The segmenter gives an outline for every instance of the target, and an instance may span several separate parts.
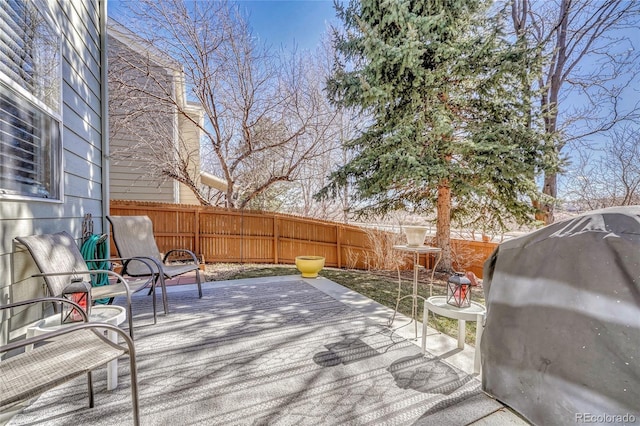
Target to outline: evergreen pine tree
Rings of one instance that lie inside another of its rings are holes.
[[[436,244],[443,249],[443,269],[452,270],[450,231],[452,218],[481,221],[488,227],[504,226],[506,221],[527,222],[532,216],[531,198],[539,195],[533,179],[548,159],[548,145],[537,130],[533,108],[527,102],[531,97],[522,95],[536,76],[532,52],[522,49],[517,41],[509,42],[500,34],[498,17],[488,19],[486,3],[475,0],[352,0],[346,5],[336,4],[337,15],[344,22],[344,31],[334,30],[334,44],[337,54],[334,72],[327,84],[329,96],[339,106],[360,108],[369,125],[358,137],[345,143],[355,154],[352,160],[332,174],[330,184],[319,195],[328,197],[347,184],[354,185],[358,214],[382,214],[401,209],[423,213],[437,211]]]

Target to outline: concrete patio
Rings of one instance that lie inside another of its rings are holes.
[[[325,278],[303,279],[298,276],[284,276],[204,283],[204,299],[197,299],[196,285],[184,284],[167,287],[172,312],[167,316],[161,315],[156,326],[150,324],[149,297],[136,295],[134,316],[139,352],[139,383],[142,395],[143,424],[162,424],[189,416],[189,424],[275,424],[297,422],[303,424],[446,424],[503,425],[526,424],[521,418],[482,394],[477,377],[472,379],[474,347],[457,348],[457,340],[429,329],[426,349],[433,355],[421,356],[412,325],[408,326],[408,317],[397,316],[392,334],[385,326],[392,310]],[[95,387],[99,397],[93,410],[77,407],[87,389],[81,379],[44,394],[22,413],[10,420],[9,424],[62,424],[66,422],[103,425],[127,423],[131,405],[127,400],[128,375],[124,361],[120,366],[121,386],[111,393],[104,390],[104,372],[96,371]],[[426,382],[420,376],[431,376],[431,369],[441,371]],[[243,408],[236,407],[238,398],[243,401]]]
[[[393,310],[326,278],[320,276],[316,279],[303,279],[307,283],[356,310],[360,312],[368,318],[382,325],[386,325],[393,312]],[[439,332],[429,327],[428,329],[427,350],[434,355],[438,356],[469,374],[473,374],[473,366],[475,351],[473,346],[468,345],[462,350],[457,348],[457,339]],[[530,424],[509,409],[505,407],[474,423],[476,426],[509,425],[525,425]],[[421,336],[415,339],[414,326],[405,315],[398,313],[392,327],[398,335],[419,346]],[[179,291],[174,286],[190,285],[195,283],[195,272],[167,281],[169,295],[173,291]],[[240,283],[244,282],[261,283],[268,283],[271,278],[251,278],[251,279],[227,281],[218,283],[207,283],[207,285],[226,285],[226,283]],[[302,279],[297,276],[279,277],[284,280],[289,279]],[[418,321],[418,330],[422,329],[422,323]],[[481,374],[476,376],[477,380],[481,380]]]
[[[348,306],[384,327],[393,313],[393,310],[343,286],[321,276],[315,279],[304,279],[297,276],[279,277],[284,280],[289,279],[302,280],[335,299]],[[437,356],[465,372],[469,374],[473,374],[475,347],[466,344],[463,350],[458,349],[456,339],[428,327],[427,337],[427,351]],[[508,408],[505,407],[471,424],[476,426],[523,425],[530,424]],[[398,313],[392,326],[396,333],[417,346],[421,346],[421,335],[422,323],[418,321],[418,339],[415,339],[414,325],[410,322],[410,318]],[[251,278],[251,282],[268,282],[270,278]],[[476,380],[481,380],[481,374],[476,376]],[[238,283],[247,280],[233,280]],[[169,288],[167,292],[171,292],[174,288]]]

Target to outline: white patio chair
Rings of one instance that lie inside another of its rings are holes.
[[[66,299],[60,298],[44,297],[0,306],[0,311],[37,303],[52,302],[56,305],[62,303],[68,303],[81,313],[84,322],[72,324],[38,336],[9,343],[0,347],[0,354],[13,351],[14,355],[0,361],[0,410],[11,407],[20,402],[27,400],[74,378],[87,374],[88,385],[89,407],[94,408],[94,398],[91,371],[127,354],[130,361],[131,391],[133,410],[133,420],[135,425],[139,425],[139,405],[135,349],[133,341],[124,331],[113,325],[101,323],[90,323],[86,314],[80,306]],[[104,337],[104,331],[114,331],[123,340],[125,344],[115,344]],[[36,344],[34,349],[15,354],[18,350]]]
[[[91,274],[105,273],[118,280],[106,285],[91,288],[91,297],[93,301],[107,298],[111,299],[118,296],[126,296],[127,317],[129,326],[129,333],[133,338],[133,324],[131,302],[131,294],[140,291],[150,285],[153,296],[153,305],[154,325],[156,321],[156,311],[155,288],[154,282],[150,279],[144,280],[127,280],[113,271],[107,270],[90,270],[75,241],[71,235],[64,231],[53,234],[46,234],[23,237],[19,237],[15,239],[25,246],[33,258],[41,273],[33,276],[43,278],[52,297],[60,297],[65,289],[70,283],[72,279],[80,279],[89,283]],[[138,259],[137,264],[147,268],[147,276],[151,270],[150,262],[143,259]]]
[[[203,297],[202,292],[200,270],[200,265],[196,256],[192,251],[185,249],[173,249],[169,251],[162,257],[155,240],[152,221],[148,216],[106,216],[112,227],[112,235],[120,257],[135,259],[143,258],[152,260],[154,269],[154,283],[160,282],[162,291],[165,314],[168,313],[165,278],[171,279],[195,270],[197,282],[199,298]],[[131,260],[124,264],[123,274],[137,277],[149,275],[148,267],[139,261]],[[188,260],[180,263],[166,263],[174,253],[183,253],[187,255]]]

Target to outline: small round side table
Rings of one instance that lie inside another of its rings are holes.
[[[126,320],[126,310],[124,307],[112,305],[97,305],[91,307],[89,318],[89,322],[99,322],[106,323],[118,326]],[[61,314],[58,313],[47,317],[39,321],[27,329],[26,334],[27,338],[32,337],[56,330],[63,327],[77,323],[61,324]],[[117,370],[118,360],[116,359],[107,364],[107,389],[112,390],[116,388],[118,383],[118,379]],[[107,338],[117,344],[117,333],[112,331],[107,331]]]
[[[486,312],[486,308],[481,304],[471,301],[471,306],[463,308],[459,308],[451,305],[446,302],[446,296],[435,296],[427,299],[424,303],[423,321],[422,342],[422,351],[426,353],[426,341],[429,311],[439,315],[458,320],[458,348],[463,349],[465,341],[466,321],[476,321],[476,338],[474,360],[474,373],[480,373],[481,362],[480,343],[483,331],[483,323]]]

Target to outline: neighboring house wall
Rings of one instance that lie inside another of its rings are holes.
[[[189,156],[193,161],[190,165],[189,169],[191,176],[194,176],[197,181],[199,181],[200,165],[200,147],[201,131],[188,120],[184,117],[180,117],[178,121],[181,138],[184,144],[184,149],[188,152]],[[177,202],[181,204],[188,204],[199,205],[199,202],[193,191],[184,184],[179,184],[179,199]],[[203,111],[200,105],[189,103],[187,110],[190,116],[194,121],[202,123],[203,119]]]
[[[170,96],[182,103],[181,108],[197,121],[202,120],[202,108],[196,104],[186,103],[184,93],[184,85],[180,77],[180,67],[168,58],[150,54],[136,37],[114,22],[109,22],[109,100],[110,151],[110,193],[112,199],[121,200],[154,201],[173,203],[199,204],[193,193],[187,186],[161,173],[180,155],[189,156],[189,170],[192,180],[199,182],[200,147],[200,131],[183,116],[178,117],[174,107],[155,99]]]
[[[35,154],[42,156],[54,151],[51,164],[36,164],[35,169],[55,170],[56,189],[49,199],[26,196],[0,188],[0,303],[22,300],[43,294],[44,288],[42,280],[27,278],[37,271],[28,253],[14,241],[15,237],[66,230],[80,241],[84,216],[88,213],[93,215],[95,232],[101,232],[104,225],[104,213],[108,211],[108,195],[102,181],[107,173],[103,150],[107,143],[103,118],[107,110],[102,101],[105,91],[102,83],[106,78],[102,71],[106,5],[98,0],[52,0],[41,2],[18,0],[18,8],[26,4],[51,15],[53,28],[59,39],[60,75],[48,82],[53,86],[59,86],[59,121],[60,137],[52,146],[40,148]],[[13,70],[0,68],[0,80],[7,85],[1,89],[9,108],[21,99],[19,77],[13,71],[26,74],[31,70],[28,64]],[[3,317],[0,342],[21,332],[25,322],[34,319],[38,312],[32,311],[23,315],[16,313],[6,322]],[[2,173],[18,173],[9,169],[22,160],[11,159],[10,146],[19,144],[17,137],[20,131],[14,130],[12,134],[3,136]],[[6,109],[1,112],[0,121],[10,133],[15,121]],[[2,23],[8,22],[5,14],[0,20],[1,42],[6,44],[10,38]],[[33,107],[29,102],[37,102],[25,95],[22,106]],[[2,13],[12,13],[16,13],[3,8]]]
[[[162,107],[149,96],[131,93],[128,88],[116,81],[121,79],[122,69],[126,69],[126,84],[135,84],[155,88],[145,81],[144,71],[149,65],[145,57],[137,54],[114,36],[111,28],[108,46],[109,70],[110,81],[109,90],[110,166],[110,195],[112,199],[150,201],[174,202],[174,184],[172,180],[158,176],[158,164],[154,159],[155,155],[146,140],[152,139],[159,140],[173,139],[172,111]],[[153,64],[151,71],[156,79],[173,92],[172,75],[159,65]],[[138,73],[130,69],[134,66],[142,70]]]

